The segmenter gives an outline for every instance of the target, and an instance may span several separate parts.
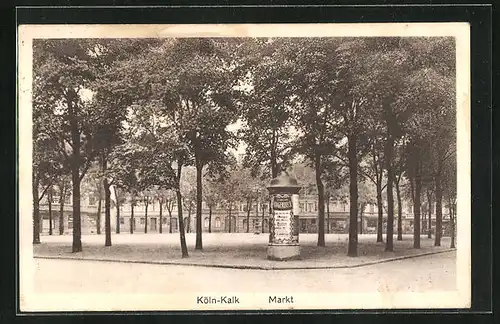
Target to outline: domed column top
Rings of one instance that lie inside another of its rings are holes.
[[[278,192],[285,193],[290,193],[294,194],[298,193],[301,187],[298,184],[297,180],[289,175],[286,171],[282,171],[280,175],[270,181],[270,185],[267,188],[271,195]]]

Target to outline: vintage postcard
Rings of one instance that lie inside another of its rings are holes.
[[[295,310],[465,308],[471,307],[470,166],[470,50],[468,23],[358,23],[346,24],[96,25],[20,25],[18,31],[19,209],[20,308],[22,312],[138,311]]]

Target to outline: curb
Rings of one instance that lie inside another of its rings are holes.
[[[110,262],[140,264],[165,265],[172,265],[187,266],[202,267],[217,268],[236,269],[259,270],[310,270],[333,269],[339,269],[356,268],[378,264],[385,263],[419,257],[455,251],[457,249],[446,249],[444,250],[427,252],[418,254],[402,256],[379,260],[363,262],[351,265],[323,266],[284,267],[267,266],[263,266],[220,264],[212,264],[192,262],[164,261],[153,261],[131,260],[110,259],[100,258],[66,257],[68,256],[34,256],[35,259],[49,259],[72,260],[87,261]]]

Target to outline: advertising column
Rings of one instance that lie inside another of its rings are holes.
[[[300,255],[300,251],[298,231],[298,191],[300,188],[297,184],[296,180],[291,178],[287,175],[282,175],[272,180],[271,184],[268,188],[272,198],[272,213],[270,221],[270,229],[268,251],[268,259],[275,260],[283,260],[298,259]]]

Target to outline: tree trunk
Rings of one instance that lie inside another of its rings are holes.
[[[101,215],[102,203],[101,194],[99,193],[98,198],[98,205],[96,219],[96,230],[97,234],[101,234]],[[99,187],[99,192],[100,192],[100,185]]]
[[[435,241],[434,245],[436,246],[440,246],[441,244],[442,228],[442,191],[441,174],[440,169],[436,174],[435,180],[435,184],[436,208],[436,222],[435,227],[436,231],[435,236]]]
[[[72,193],[73,225],[72,236],[73,240],[72,245],[72,253],[82,252],[81,231],[81,225],[80,202],[80,175],[78,165],[75,166],[73,162],[72,173]],[[79,153],[75,155],[79,156]]]
[[[232,223],[231,214],[232,204],[230,204],[229,207],[228,223],[228,232],[231,233],[231,227]]]
[[[430,190],[427,192],[428,208],[428,234],[428,238],[432,239],[432,193]]]
[[[422,218],[421,225],[421,234],[424,234],[425,229],[426,231],[427,225],[426,227],[427,221],[427,212],[425,212],[423,206],[421,206],[421,220]]]
[[[191,226],[191,215],[192,205],[190,200],[189,202],[188,209],[187,226],[187,232],[190,233],[191,231],[190,224]]]
[[[276,129],[272,129],[271,151],[270,155],[271,169],[271,179],[273,179],[277,177],[280,171],[278,167],[277,158],[277,148],[278,138]],[[273,198],[269,197],[268,204],[268,219],[271,220],[272,214],[272,199]],[[269,227],[270,229],[270,225],[269,223]]]
[[[451,239],[450,248],[455,248],[455,215],[454,206],[451,205],[451,203],[449,208],[450,218],[451,234]]]
[[[400,177],[395,181],[396,193],[397,200],[398,206],[398,215],[397,234],[397,239],[398,241],[402,241],[402,202],[400,190],[400,181],[401,177]]]
[[[48,190],[47,198],[48,202],[49,221],[49,235],[51,235],[53,234],[52,213],[52,192],[52,185],[51,185]]]
[[[428,191],[427,189],[427,207],[428,211],[427,224],[427,238],[432,238],[432,194],[429,189]]]
[[[81,155],[80,157],[81,141],[80,137],[81,135],[78,125],[77,115],[75,115],[72,100],[74,98],[69,98],[70,94],[74,97],[77,95],[73,93],[69,93],[67,100],[68,110],[70,121],[70,128],[72,145],[72,152],[70,160],[70,164],[72,180],[72,191],[73,227],[72,236],[73,240],[72,245],[72,253],[82,252],[81,231],[80,189],[80,185],[81,181],[80,176],[80,167]]]
[[[326,205],[327,213],[327,233],[330,234],[330,207],[329,209],[330,205],[330,196],[328,196],[326,200],[327,201]]]
[[[64,233],[64,207],[66,192],[66,183],[63,182],[60,186],[60,203],[59,222],[59,235],[63,235]]]
[[[420,227],[421,209],[421,173],[420,175],[421,170],[420,166],[421,162],[417,156],[415,162],[416,164],[415,181],[414,212],[414,243],[413,247],[416,249],[420,249],[420,241],[421,231]]]
[[[259,214],[258,216],[259,197],[258,199],[258,196],[255,200],[256,204],[255,213],[255,222],[257,222]],[[254,233],[257,232],[258,228],[254,228]],[[263,222],[261,225],[262,228],[263,224]]]
[[[163,231],[162,225],[163,223],[163,199],[160,199],[159,202],[159,220],[159,233],[161,234]]]
[[[33,215],[33,244],[39,244],[41,243],[40,238],[40,216],[39,201],[40,201],[38,189],[39,185],[39,179],[36,173],[33,177],[32,185],[33,207],[34,208]]]
[[[131,208],[130,225],[130,234],[133,234],[134,232],[134,223],[135,225],[134,210],[135,200],[136,199],[132,198],[131,204]]]
[[[265,215],[264,205],[265,204],[261,203],[261,213],[262,229],[262,233],[265,233],[265,225],[264,227]]]
[[[167,207],[167,209],[169,213],[169,233],[173,233],[173,232],[172,225],[173,227],[172,218],[172,211],[173,207],[172,205],[168,205],[171,207]],[[166,203],[168,204],[172,203],[170,202],[170,201]]]
[[[247,218],[246,216],[247,224],[246,233],[249,233],[249,225],[251,204],[251,198],[247,198]]]
[[[149,197],[147,196],[146,196],[144,201],[145,203],[145,218],[144,229],[144,233],[147,234],[148,230],[147,225],[148,227],[148,216],[147,212],[148,212],[149,201]]]
[[[390,135],[387,144],[387,153],[385,157],[387,169],[387,191],[386,189],[388,206],[387,217],[386,240],[386,246],[385,251],[393,252],[393,243],[394,221],[394,195],[393,191],[394,177],[394,171],[392,163],[393,152],[394,148],[394,139]]]
[[[197,156],[196,167],[196,183],[197,181],[196,190],[196,237],[195,250],[203,250],[202,237],[202,202],[203,198],[202,193],[202,173],[203,165],[199,162]]]
[[[177,206],[178,212],[177,210],[179,225],[179,229],[180,239],[182,258],[186,258],[189,256],[188,253],[185,237],[184,224],[182,212],[182,194],[180,190],[182,164],[178,160],[177,169],[176,190]]]
[[[325,195],[324,186],[321,179],[321,175],[322,171],[321,166],[321,156],[318,152],[315,155],[315,172],[316,182],[318,193],[318,237],[317,246],[325,247]]]
[[[212,217],[212,205],[207,206],[209,207],[209,221],[208,232],[211,233]]]
[[[383,210],[382,191],[382,187],[381,182],[380,182],[376,184],[376,190],[377,194],[376,194],[378,214],[377,225],[377,242],[383,242]]]
[[[276,129],[273,129],[272,134],[270,158],[271,166],[271,173],[272,179],[276,178],[277,177],[280,170],[278,170],[277,157],[277,138]]]
[[[349,173],[349,178],[350,206],[349,229],[349,233],[348,256],[357,256],[357,243],[358,239],[357,232],[357,214],[358,196],[357,173],[358,169],[357,146],[357,136],[353,135],[348,137],[348,151]]]
[[[120,206],[119,199],[116,186],[115,185],[114,189],[116,205],[116,234],[120,234]]]
[[[103,184],[105,196],[105,246],[112,246],[111,239],[111,197],[110,186],[107,178],[103,178]],[[107,162],[105,160],[104,165],[104,171],[106,170],[106,166]]]

